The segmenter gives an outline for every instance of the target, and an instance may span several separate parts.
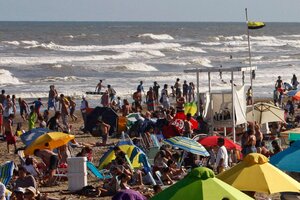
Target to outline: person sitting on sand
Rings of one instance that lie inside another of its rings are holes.
[[[59,120],[61,116],[61,112],[60,111],[56,111],[54,116],[50,118],[50,119],[47,124],[47,126],[50,130],[55,131],[59,131],[59,127],[62,130],[64,130],[62,126],[60,125]]]
[[[170,171],[169,167],[164,167],[162,170],[162,174],[161,179],[164,185],[172,185],[174,182],[171,177]]]
[[[57,170],[59,160],[57,154],[51,151],[46,149],[40,150],[41,149],[37,149],[34,151],[34,155],[42,159],[43,163],[44,162],[48,169],[49,178],[48,179],[47,185],[50,186],[54,184],[54,176],[56,172],[56,168]]]
[[[27,171],[26,170],[23,166],[19,166],[18,169],[18,177],[14,183],[14,187],[15,189],[19,187],[25,188],[28,187],[33,186],[31,187],[37,188],[37,183],[35,179],[32,175],[27,175]]]

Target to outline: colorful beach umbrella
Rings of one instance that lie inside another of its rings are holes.
[[[144,169],[146,172],[150,171],[151,166],[149,163],[146,155],[141,149],[134,145],[129,141],[121,141],[115,145],[118,147],[128,156],[129,160],[134,168],[144,167]],[[99,163],[99,169],[103,169],[106,166],[111,163],[111,161],[115,159],[115,154],[112,146],[110,149],[100,158]]]
[[[270,158],[270,163],[282,170],[284,171],[293,172],[300,172],[300,164],[299,160],[300,156],[300,142],[299,140],[295,142],[290,146],[290,147],[276,154]]]
[[[112,198],[112,200],[146,200],[148,199],[139,192],[134,190],[128,189],[124,189],[126,190],[122,190],[116,193]]]
[[[288,91],[286,95],[290,97],[293,97],[294,100],[300,100],[300,90],[298,89],[299,90],[294,90]]]
[[[250,191],[271,194],[283,192],[300,192],[300,184],[295,180],[274,166],[268,163],[268,158],[261,154],[255,153],[251,153],[246,156],[243,161],[226,171],[218,175],[216,177],[236,188],[242,191]]]
[[[69,141],[74,139],[75,137],[76,136],[60,132],[49,132],[51,133],[46,133],[40,136],[35,140],[28,146],[26,148],[24,151],[24,154],[27,155],[31,155],[33,154],[35,149],[50,149],[52,150],[59,147],[64,145],[68,143]]]
[[[130,113],[130,114],[126,116],[126,122],[127,122],[126,124],[128,129],[139,119],[141,119],[143,121],[144,119],[141,115],[140,113]]]
[[[187,199],[198,200],[220,200],[224,199],[237,200],[248,200],[253,199],[245,194],[231,186],[216,178],[213,171],[207,168],[203,167],[199,167],[193,169],[187,176],[173,185],[167,188],[150,199],[153,200],[183,200]]]
[[[184,121],[185,119],[186,121],[186,114],[185,116],[184,112],[177,112],[173,119],[180,119]],[[191,118],[190,121],[192,125],[193,130],[194,129],[198,129],[198,124],[197,120],[196,120],[193,118]]]
[[[164,140],[165,143],[169,144],[174,147],[176,147],[178,148],[194,154],[205,156],[209,156],[209,154],[205,148],[200,144],[196,141],[189,138],[187,137],[177,136],[175,137],[174,137]]]
[[[254,104],[254,121],[258,122],[259,124],[263,124],[269,122],[285,122],[284,117],[284,110],[278,107],[268,103],[263,102],[259,102],[259,103]],[[252,108],[252,106],[248,106],[247,109],[247,117],[246,115],[247,121],[253,121]]]
[[[201,138],[197,141],[201,144],[206,147],[213,147],[219,145],[217,144],[218,138],[222,138],[218,136],[209,136],[207,137]],[[235,143],[231,140],[227,138],[221,137],[224,138],[225,143],[224,146],[228,149],[235,149],[240,150],[242,149],[241,146]]]
[[[36,128],[32,129],[26,132],[20,136],[21,139],[23,143],[27,146],[29,145],[36,139],[40,136],[48,132],[50,132],[50,129],[46,128]]]
[[[193,116],[197,113],[197,106],[196,102],[187,102],[189,103],[185,103],[184,106],[184,113],[185,115],[189,113]]]

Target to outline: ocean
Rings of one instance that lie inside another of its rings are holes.
[[[182,71],[189,68],[220,67],[248,66],[248,51],[246,29],[246,23],[184,23],[100,22],[0,22],[0,89],[5,89],[7,93],[27,98],[47,97],[50,85],[54,84],[59,92],[79,98],[87,91],[94,91],[99,79],[103,80],[104,85],[110,84],[117,92],[117,96],[128,97],[133,93],[140,81],[144,81],[144,87],[147,91],[155,80],[161,85],[165,84],[174,85],[177,77],[188,82],[196,82],[196,74],[187,74]],[[254,96],[261,97],[272,97],[274,87],[276,79],[280,75],[285,82],[290,82],[293,74],[299,75],[298,70],[300,62],[300,23],[267,23],[265,28],[257,30],[250,30],[252,65],[257,66],[256,77],[254,81]],[[213,90],[217,90],[230,88],[230,74],[223,73],[223,78],[226,83],[221,81],[218,73],[212,75],[212,84]],[[200,91],[207,91],[207,74],[200,74]],[[241,74],[236,73],[236,85],[242,82]],[[250,79],[248,73],[245,78],[247,90]],[[100,98],[90,96],[87,98]]]

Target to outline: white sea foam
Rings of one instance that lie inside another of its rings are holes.
[[[133,64],[128,64],[123,66],[119,66],[115,68],[118,69],[126,70],[137,71],[146,71],[144,72],[150,71],[148,72],[153,71],[159,71],[156,68],[150,65],[149,65],[142,63],[131,63]]]
[[[202,49],[198,47],[190,47],[186,46],[188,47],[183,47],[177,48],[182,51],[187,51],[201,53],[205,53],[207,52]]]
[[[222,44],[223,43],[217,42],[200,42],[201,45],[208,46],[218,46]]]
[[[55,42],[52,42],[48,43],[43,43],[39,45],[35,45],[31,47],[34,48],[39,47],[51,50],[62,51],[86,52],[101,51],[111,51],[122,52],[135,51],[156,50],[169,49],[174,48],[182,46],[181,45],[177,43],[167,43],[163,42],[150,44],[144,44],[139,42],[120,45],[109,45],[105,46],[95,45],[88,45],[70,46],[60,45],[53,43]]]
[[[147,33],[143,34],[137,36],[139,37],[148,37],[155,40],[173,40],[175,39],[171,36],[167,34],[158,34]]]
[[[34,40],[30,41],[21,41],[22,44],[29,45],[33,45],[34,46],[39,44],[39,42]]]
[[[62,65],[60,64],[56,64],[51,67],[55,68],[62,68]]]
[[[207,67],[214,67],[211,65],[211,61],[207,58],[203,57],[201,58],[197,58],[192,60],[191,63],[191,64],[195,64]]]
[[[18,78],[14,77],[12,73],[10,71],[2,69],[0,69],[0,85],[13,85],[22,84],[22,82],[20,82]]]
[[[131,58],[133,57],[138,58],[150,58],[154,57],[149,54],[141,52],[142,53],[134,52],[127,52],[116,55],[102,55],[80,56],[53,56],[31,57],[2,57],[0,60],[0,64],[5,65],[28,65],[49,64],[54,64],[65,63],[78,62],[93,61],[114,60],[119,60]]]
[[[20,44],[20,42],[16,41],[2,41],[3,44],[14,45],[15,46],[19,46]]]

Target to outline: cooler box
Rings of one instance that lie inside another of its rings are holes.
[[[87,172],[87,168],[86,164],[87,160],[87,157],[71,157],[73,158],[69,158],[67,159],[68,167],[68,172],[71,173],[82,173],[86,174]]]
[[[87,173],[69,173],[67,174],[68,180],[68,190],[72,192],[74,192],[80,190],[84,187],[87,186]]]

